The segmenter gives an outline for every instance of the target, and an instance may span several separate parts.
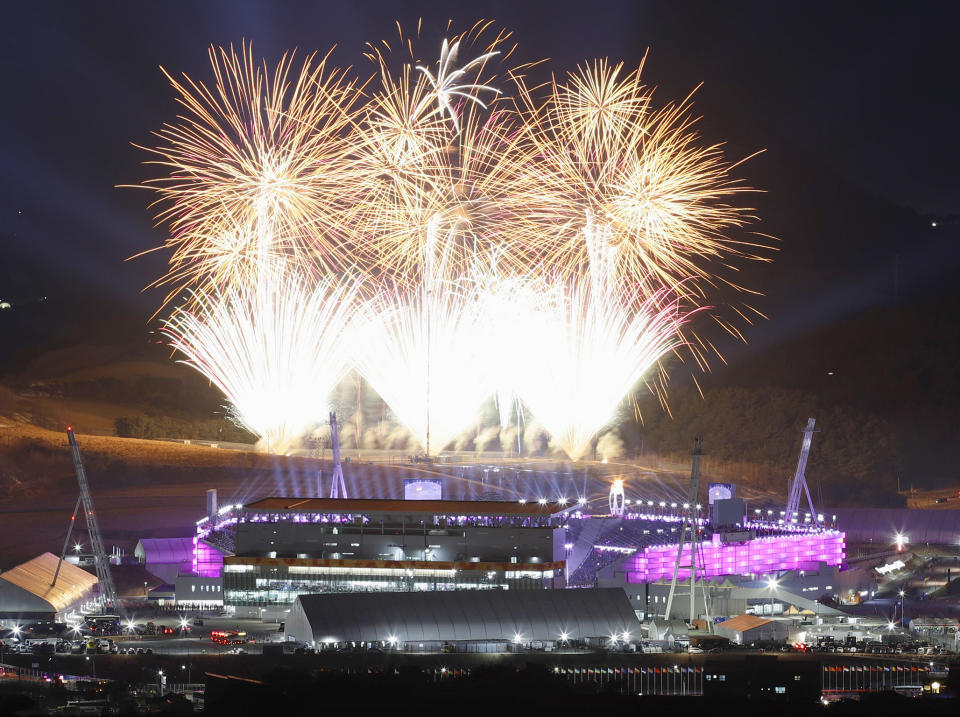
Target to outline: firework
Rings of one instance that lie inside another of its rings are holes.
[[[540,322],[548,295],[544,290],[543,281],[522,275],[502,275],[495,260],[488,265],[478,267],[473,274],[473,280],[478,288],[480,326],[476,341],[485,348],[486,357],[485,368],[490,381],[489,394],[495,396],[501,428],[508,428],[514,410],[522,411],[523,367],[536,358],[526,350],[529,341],[541,328]]]
[[[534,316],[525,322],[525,336],[517,336],[517,349],[525,354],[525,360],[516,367],[520,396],[533,414],[551,435],[553,443],[575,461],[588,453],[593,437],[615,417],[617,407],[635,385],[656,373],[660,360],[683,343],[682,328],[697,310],[685,309],[675,292],[665,289],[639,302],[640,289],[598,293],[587,278],[581,277],[570,281],[556,281],[546,289],[546,296],[533,309]]]
[[[268,451],[283,452],[325,415],[331,390],[347,373],[346,328],[351,320],[357,292],[357,282],[327,276],[314,285],[301,275],[284,268],[264,271],[253,286],[240,286],[221,291],[195,291],[195,307],[175,310],[163,329],[173,347],[184,356],[183,362],[199,371],[222,391],[228,402],[228,412],[233,421],[261,438]]]
[[[733,261],[759,258],[759,244],[737,239],[751,211],[733,203],[747,190],[717,145],[703,146],[690,113],[690,99],[657,107],[641,73],[599,60],[540,87],[529,88],[519,67],[496,77],[493,66],[509,58],[508,32],[484,39],[490,23],[479,23],[466,33],[443,39],[436,62],[418,60],[412,38],[399,37],[407,56],[396,70],[389,44],[367,45],[375,70],[370,80],[355,80],[314,53],[297,65],[291,53],[271,69],[254,61],[251,47],[210,50],[213,84],[169,77],[185,113],[157,133],[161,146],[150,150],[168,174],[146,184],[159,193],[159,220],[169,225],[170,268],[159,283],[195,290],[165,325],[173,346],[225,393],[233,418],[278,451],[323,419],[332,387],[351,367],[366,379],[426,449],[443,447],[474,422],[483,403],[494,395],[504,429],[515,410],[530,411],[571,459],[580,459],[635,386],[664,377],[661,361],[683,346],[700,362],[709,345],[686,329]],[[357,266],[359,279],[338,278]]]
[[[518,221],[542,237],[538,250],[551,267],[570,276],[600,262],[612,278],[641,284],[647,295],[695,277],[712,279],[706,261],[734,255],[755,258],[747,244],[729,239],[726,232],[747,223],[750,211],[728,203],[730,198],[749,190],[731,175],[735,165],[724,160],[719,145],[701,147],[689,111],[689,99],[654,110],[651,91],[641,84],[641,69],[623,75],[623,66],[599,62],[583,66],[563,83],[554,81],[544,102],[518,78],[518,107],[524,125],[512,145],[520,168],[508,196]]]
[[[162,144],[148,150],[158,158],[148,163],[162,166],[169,174],[144,184],[159,193],[159,221],[168,223],[172,231],[165,245],[173,250],[166,282],[176,284],[171,296],[184,286],[210,285],[226,287],[249,278],[248,266],[286,257],[302,270],[340,270],[350,263],[356,234],[344,231],[352,205],[349,189],[358,182],[349,158],[351,148],[349,136],[361,88],[340,70],[327,68],[328,58],[311,54],[297,67],[293,54],[284,55],[274,70],[255,62],[250,45],[237,53],[232,46],[208,51],[215,80],[213,86],[166,74],[185,113],[155,133]]]
[[[500,55],[498,48],[508,36],[501,33],[459,68],[455,66],[462,46],[476,44],[484,28],[480,25],[467,34],[442,43],[436,71],[413,60],[413,43],[406,43],[411,56],[396,75],[391,70],[391,53],[372,45],[367,57],[376,64],[379,87],[364,107],[357,132],[356,160],[363,173],[362,200],[357,204],[359,220],[365,232],[374,239],[368,260],[390,274],[391,280],[414,286],[423,272],[422,260],[431,225],[449,246],[442,249],[448,256],[447,266],[452,278],[462,275],[499,234],[492,219],[499,182],[511,157],[505,152],[505,135],[510,131],[503,113],[485,112],[488,106],[480,96],[497,96],[500,91],[488,83],[493,79],[487,70],[488,61]]]
[[[474,422],[481,405],[491,395],[487,364],[487,347],[479,343],[482,322],[474,288],[465,283],[438,282],[430,288],[408,290],[384,288],[361,306],[355,337],[357,369],[426,450],[442,449]]]

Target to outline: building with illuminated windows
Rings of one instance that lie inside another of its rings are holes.
[[[565,587],[565,505],[538,502],[335,499],[311,499],[271,497],[243,506],[232,506],[217,516],[209,530],[199,525],[196,574],[213,578],[221,572],[224,605],[240,616],[283,617],[300,595],[359,592],[423,592],[465,590],[537,590]],[[223,565],[204,563],[208,549],[215,546]]]

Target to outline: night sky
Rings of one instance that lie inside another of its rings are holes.
[[[550,57],[543,69],[563,73],[587,58],[606,57],[634,64],[650,49],[645,75],[662,100],[679,99],[703,81],[694,103],[706,141],[727,141],[732,158],[767,149],[743,168],[745,179],[769,193],[757,200],[764,230],[779,237],[777,264],[757,274],[757,285],[769,295],[760,304],[772,319],[747,332],[752,346],[761,350],[897,297],[911,281],[925,286],[950,280],[956,266],[955,231],[929,232],[931,216],[960,215],[955,36],[960,14],[952,3],[610,2],[489,2],[481,3],[351,2],[229,2],[23,2],[7,5],[0,28],[0,75],[5,93],[0,121],[0,234],[6,265],[0,273],[0,297],[27,305],[47,294],[71,304],[72,316],[84,319],[82,297],[88,294],[97,319],[134,316],[144,328],[161,295],[139,291],[163,271],[162,254],[126,263],[125,258],[160,244],[163,231],[152,226],[148,192],[115,186],[136,183],[151,175],[134,143],[150,144],[150,132],[175,116],[174,96],[157,66],[209,82],[208,45],[252,40],[256,52],[273,64],[285,50],[324,51],[336,44],[336,64],[357,66],[366,75],[363,42],[395,37],[395,19],[410,29],[422,15],[425,36],[440,39],[448,18],[461,30],[486,17],[515,32],[519,61]],[[50,340],[38,334],[7,336],[6,359],[16,341]]]

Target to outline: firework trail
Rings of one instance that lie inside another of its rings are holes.
[[[221,291],[196,291],[194,308],[177,308],[162,329],[173,347],[184,356],[183,362],[199,371],[224,393],[232,420],[261,438],[269,452],[283,453],[326,413],[330,392],[348,371],[346,331],[355,309],[357,282],[328,275],[314,285],[301,274],[284,269],[263,272],[254,286],[238,286]]]

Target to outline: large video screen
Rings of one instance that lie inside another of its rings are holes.
[[[442,500],[442,480],[438,479],[406,479],[403,481],[404,489],[404,500]]]
[[[730,499],[735,497],[735,484],[725,483],[709,483],[708,492],[708,501],[710,505],[714,504],[716,500]]]

